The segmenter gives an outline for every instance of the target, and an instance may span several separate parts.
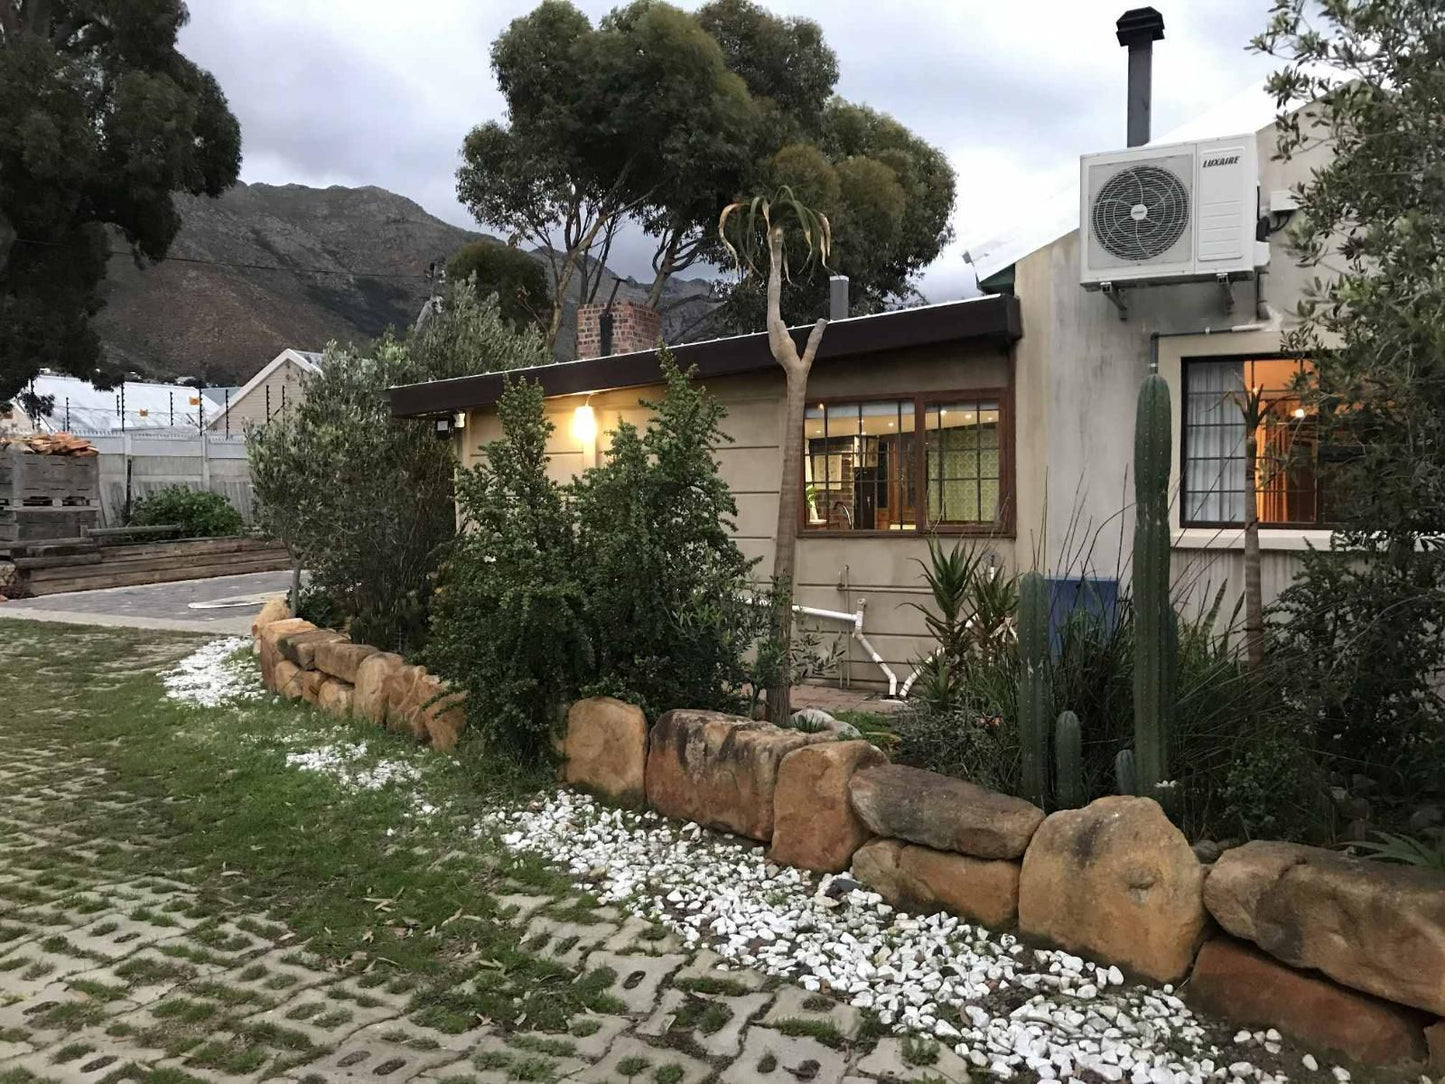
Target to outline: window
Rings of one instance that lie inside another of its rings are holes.
[[[919,396],[897,399],[810,404],[805,416],[804,495],[805,529],[819,531],[873,531],[908,532],[932,528],[993,528],[1000,524],[1004,482],[1000,397]]]
[[[1245,422],[1243,410],[1246,389],[1260,390],[1262,420],[1256,432],[1256,507],[1260,525],[1307,527],[1328,523],[1328,497],[1320,469],[1317,429],[1313,416],[1302,403],[1296,386],[1309,364],[1292,359],[1186,359],[1183,368],[1184,411],[1182,521],[1185,526],[1242,526],[1245,509]]]

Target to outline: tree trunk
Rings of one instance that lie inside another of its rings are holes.
[[[779,605],[778,631],[782,662],[778,681],[767,697],[769,719],[776,724],[785,723],[790,716],[791,677],[789,660],[792,624],[792,600],[798,527],[802,456],[808,375],[828,321],[822,318],[813,326],[801,357],[780,313],[784,231],[775,226],[769,233],[769,270],[767,296],[767,318],[770,352],[785,372],[786,384],[785,430],[781,448],[781,472],[773,576],[778,589],[784,593]]]
[[[1244,517],[1244,551],[1245,635],[1246,657],[1251,667],[1260,667],[1264,661],[1264,626],[1257,498],[1257,441],[1254,428],[1250,428],[1245,440],[1244,489],[1245,504]],[[1246,419],[1247,424],[1256,419]]]

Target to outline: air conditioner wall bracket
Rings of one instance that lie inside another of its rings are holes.
[[[1235,301],[1232,281],[1228,273],[1220,273],[1215,277],[1222,293],[1224,304],[1224,310],[1226,314],[1233,314],[1235,307]]]
[[[1103,295],[1117,308],[1120,321],[1127,320],[1128,316],[1127,302],[1122,288],[1109,281],[1099,284]]]

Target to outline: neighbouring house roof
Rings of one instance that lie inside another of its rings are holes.
[[[129,380],[109,390],[99,390],[84,379],[42,372],[26,387],[38,396],[54,398],[52,411],[33,420],[36,430],[54,432],[66,429],[94,432],[147,429],[184,428],[194,429],[201,424],[203,406],[207,416],[213,405],[207,397],[204,405],[201,392],[187,385]]]
[[[228,401],[207,424],[212,428],[225,425],[228,413],[277,370],[288,363],[295,365],[307,375],[319,375],[324,359],[323,352],[295,350],[291,347],[282,351],[243,385],[238,389],[233,389]]]
[[[1016,297],[986,296],[834,321],[830,323],[815,360],[819,363],[885,351],[967,340],[993,342],[1003,349],[1022,335],[1019,305]],[[500,398],[507,379],[524,378],[538,382],[548,397],[656,384],[661,378],[657,351],[650,350],[585,360],[390,388],[391,412],[395,417],[424,417],[493,404]],[[700,379],[767,370],[775,367],[764,332],[678,345],[671,350],[682,367],[696,366]],[[801,349],[811,326],[790,329]]]
[[[1027,219],[994,238],[969,246],[969,256],[980,283],[1005,270],[1024,257],[1049,245],[1079,228],[1079,176],[1076,168],[1070,184],[1032,210]],[[1256,132],[1274,123],[1279,113],[1274,97],[1260,84],[1255,84],[1156,139],[1149,141],[1151,146],[1210,139],[1248,132]]]

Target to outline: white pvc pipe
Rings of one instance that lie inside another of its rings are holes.
[[[900,699],[907,699],[910,691],[926,664],[931,661],[938,655],[939,651],[935,651],[926,656],[922,663],[917,667],[904,683],[900,692]]]
[[[898,692],[898,677],[864,635],[864,612],[865,600],[860,600],[860,609],[853,613],[794,605],[791,608],[793,612],[818,618],[839,621],[852,625],[852,636],[860,645],[871,659],[883,672],[889,683],[889,697],[894,698]],[[749,601],[757,604],[765,604],[765,600],[754,598]]]

